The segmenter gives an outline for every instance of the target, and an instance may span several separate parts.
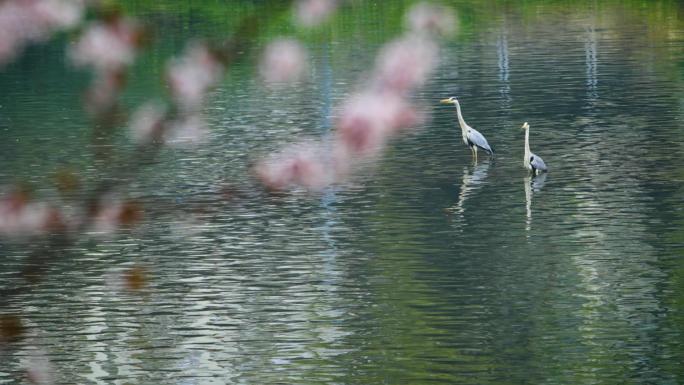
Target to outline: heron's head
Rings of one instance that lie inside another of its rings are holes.
[[[458,101],[455,97],[451,96],[453,97],[448,97],[450,98],[440,100],[440,103],[445,104],[457,104],[458,102]]]
[[[529,124],[526,122],[524,122],[524,123],[521,128],[521,129],[526,130],[530,129],[529,128]]]

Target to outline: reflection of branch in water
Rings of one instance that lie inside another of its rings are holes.
[[[592,25],[587,32],[587,39],[585,43],[585,48],[586,80],[588,99],[590,102],[594,102],[598,97],[597,87],[598,83],[598,73],[597,66],[598,62],[597,57],[597,38],[594,26]]]
[[[455,212],[462,216],[464,209],[464,204],[466,200],[475,190],[481,186],[488,173],[489,163],[486,162],[473,165],[472,174],[469,170],[470,166],[464,166],[462,181],[459,192],[457,204],[445,210],[450,213]]]
[[[532,214],[532,200],[533,192],[537,192],[541,190],[544,185],[547,173],[543,173],[534,177],[528,174],[528,175],[524,177],[524,182],[526,205],[526,223],[525,230],[529,232],[531,230]]]
[[[497,41],[497,51],[499,71],[499,79],[501,83],[500,93],[503,100],[502,102],[504,108],[510,107],[511,102],[509,76],[509,51],[506,34],[506,30],[503,30]]]

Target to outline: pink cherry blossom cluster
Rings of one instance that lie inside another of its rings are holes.
[[[215,86],[221,81],[224,71],[224,66],[212,51],[203,43],[194,42],[189,44],[182,56],[170,60],[167,66],[166,78],[175,108],[170,110],[160,103],[156,102],[149,102],[140,107],[133,115],[129,125],[131,137],[139,144],[158,143],[165,143],[172,146],[181,147],[198,144],[203,142],[208,132],[208,127],[201,114],[201,108],[210,89]]]
[[[73,27],[80,22],[84,9],[84,3],[79,0],[5,0],[0,3],[0,66],[9,62],[28,44],[46,40],[56,31]]]
[[[444,9],[419,2],[407,14],[409,33],[387,44],[379,53],[367,87],[347,98],[339,109],[335,126],[336,130],[331,141],[310,141],[292,145],[257,163],[254,174],[268,190],[281,190],[297,186],[312,190],[318,190],[344,179],[359,161],[380,154],[390,140],[410,127],[414,127],[423,120],[423,115],[408,101],[410,93],[425,83],[438,61],[438,46],[434,39],[434,32],[446,31],[454,24],[453,17]]]
[[[114,15],[107,20],[94,22],[87,26],[77,42],[71,46],[68,54],[73,65],[77,67],[88,67],[94,70],[95,76],[91,86],[88,91],[85,101],[86,110],[96,116],[112,110],[116,106],[117,98],[125,83],[125,70],[134,62],[136,53],[141,41],[142,29],[138,23],[130,19]]]

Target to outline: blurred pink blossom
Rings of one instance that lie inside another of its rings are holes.
[[[17,40],[7,32],[5,32],[0,29],[0,66],[12,60],[17,53],[19,44]],[[1,19],[0,23],[2,23]]]
[[[143,144],[158,140],[163,131],[164,118],[166,114],[166,108],[158,102],[148,102],[135,111],[131,119],[129,127],[130,129],[130,134],[136,143]]]
[[[347,177],[349,173],[357,162],[367,156],[377,155],[388,140],[402,129],[412,126],[417,122],[418,114],[403,98],[393,93],[383,93],[367,91],[353,96],[342,106],[337,124],[337,133],[331,142],[307,142],[291,145],[257,164],[253,171],[264,186],[271,190],[281,190],[298,186],[314,191],[320,190]]]
[[[427,80],[427,76],[437,64],[438,48],[434,41],[415,35],[409,35],[386,45],[381,51],[377,58],[375,75],[381,86],[390,90],[402,93],[420,86]]]
[[[0,235],[11,236],[29,236],[41,234],[51,229],[55,223],[60,223],[59,214],[45,203],[30,201],[25,193],[14,191],[0,198]]]
[[[76,26],[82,19],[84,11],[84,2],[79,0],[35,0],[35,12],[40,20],[51,28],[70,28]]]
[[[100,71],[96,72],[95,77],[87,92],[84,102],[85,108],[90,114],[95,115],[110,111],[116,106],[118,93],[124,84],[125,80],[125,72],[118,70],[112,70],[108,71]]]
[[[307,67],[307,59],[308,55],[305,48],[297,41],[293,39],[282,38],[273,41],[266,47],[262,56],[259,68],[260,75],[265,82],[270,84],[277,83],[293,82],[301,79]]]
[[[138,204],[132,201],[123,201],[115,197],[109,196],[105,196],[100,201],[98,206],[94,209],[92,221],[93,232],[101,234],[110,234],[122,227],[126,226],[130,226],[138,222],[142,217],[142,209]]]
[[[71,48],[69,54],[73,64],[80,67],[85,66],[91,66],[100,72],[120,70],[124,67],[132,64],[140,38],[141,30],[139,26],[131,20],[123,18],[118,18],[106,23],[97,22],[90,25],[76,43]]]
[[[334,181],[334,170],[331,166],[330,159],[323,150],[324,148],[321,143],[298,143],[285,148],[278,153],[258,163],[254,170],[255,174],[264,186],[271,190],[282,190],[296,185],[311,190],[320,190]]]
[[[406,16],[405,23],[408,29],[414,32],[421,33],[429,33],[441,35],[449,35],[455,32],[456,28],[456,20],[452,10],[443,6],[427,3],[429,2],[420,2],[411,7]]]
[[[216,85],[221,80],[223,73],[223,66],[204,44],[194,43],[187,47],[183,56],[172,60],[168,66],[167,73],[167,78],[172,94],[180,106],[186,109],[195,109],[199,107],[204,100],[206,94],[212,86]]]
[[[389,138],[395,134],[401,129],[409,127],[416,123],[418,119],[417,112],[402,98],[395,93],[385,92],[365,92],[351,97],[342,107],[337,125],[337,133],[339,142],[347,147],[351,153],[368,154],[380,150]]]
[[[257,177],[266,188],[280,190],[295,186],[301,186],[311,190],[317,190],[346,177],[360,161],[380,154],[387,142],[407,128],[415,126],[425,117],[405,99],[408,93],[425,83],[429,74],[437,64],[438,48],[436,44],[424,30],[415,32],[387,44],[378,55],[372,79],[367,88],[347,99],[339,109],[336,124],[336,131],[331,143],[299,144],[288,147],[257,164],[254,170]],[[433,14],[441,8],[429,8],[425,5],[419,5],[408,19],[414,19],[416,29],[432,27],[433,22],[441,28],[447,28],[448,17],[443,21]],[[261,67],[262,76],[267,80],[271,72],[278,74],[287,70],[271,70],[271,67],[291,67],[277,62],[281,59],[276,54],[270,60],[267,52]],[[299,7],[308,6],[309,2],[304,1],[297,3]],[[437,20],[422,20],[429,16]]]
[[[296,2],[295,11],[295,20],[297,23],[306,27],[311,27],[319,25],[331,16],[337,8],[337,0],[300,0]]]
[[[73,27],[81,20],[83,13],[83,2],[79,0],[7,0],[0,3],[0,65],[9,61],[27,44],[48,39],[52,33],[61,29]]]

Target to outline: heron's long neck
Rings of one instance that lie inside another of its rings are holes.
[[[525,129],[525,155],[528,160],[531,154],[529,143],[529,128]]]
[[[457,115],[460,127],[461,127],[462,131],[465,131],[467,126],[462,116],[460,105],[458,102],[455,103],[457,111]]]

